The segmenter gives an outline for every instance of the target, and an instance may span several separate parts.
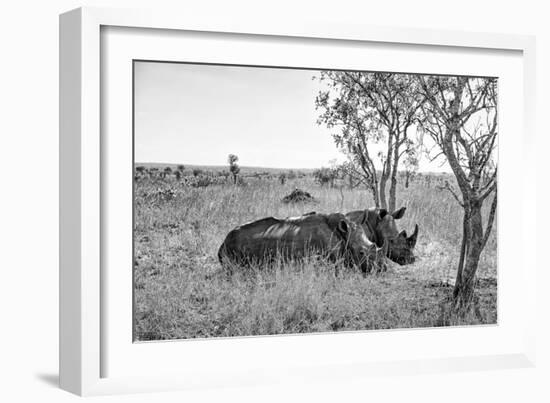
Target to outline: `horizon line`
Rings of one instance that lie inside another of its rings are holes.
[[[214,164],[193,164],[177,162],[136,162],[134,160],[134,165],[144,165],[148,164],[163,165],[182,165],[185,167],[191,166],[210,167],[228,167],[227,163],[218,165]],[[322,168],[330,168],[330,165],[325,165],[317,167],[311,168],[282,167],[257,166],[253,165],[239,165],[240,168],[268,169],[275,170],[284,170],[309,171]],[[420,170],[416,173],[446,174],[452,175],[452,172],[444,171]],[[406,172],[403,170],[398,170],[398,172]]]

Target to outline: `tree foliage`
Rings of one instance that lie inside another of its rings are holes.
[[[399,163],[402,157],[413,153],[417,145],[410,135],[409,130],[415,123],[422,98],[418,90],[418,83],[411,75],[389,73],[324,71],[319,76],[320,81],[326,83],[327,89],[320,91],[316,99],[316,108],[321,112],[317,123],[334,130],[332,134],[336,145],[349,157],[348,171],[366,185],[372,192],[376,205],[393,210],[395,205]],[[409,158],[409,165],[417,163],[417,159]],[[386,195],[386,185],[390,179],[389,195]],[[380,173],[376,165],[382,168]]]

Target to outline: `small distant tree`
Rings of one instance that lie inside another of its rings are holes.
[[[181,164],[179,165],[177,165],[177,171],[183,172],[185,170],[185,166]]]
[[[203,170],[198,168],[195,168],[192,170],[193,176],[197,177],[203,174]]]
[[[237,163],[239,159],[238,156],[237,156],[233,154],[229,154],[228,157],[229,170],[232,175],[234,184],[237,184],[237,178],[240,171],[240,167]]]
[[[171,175],[172,173],[172,169],[170,167],[166,167],[163,172],[164,172],[164,176],[167,177]]]
[[[284,172],[280,173],[280,174],[278,178],[281,185],[284,185],[285,184],[287,179],[287,175]]]

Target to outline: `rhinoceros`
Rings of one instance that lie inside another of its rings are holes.
[[[220,262],[225,267],[228,262],[242,266],[247,266],[251,264],[263,264],[271,262],[277,257],[284,261],[298,259],[314,255],[320,255],[334,261],[341,259],[347,267],[354,266],[359,267],[364,274],[370,272],[374,267],[379,270],[383,270],[385,258],[382,248],[378,248],[366,235],[362,226],[353,222],[340,213],[330,214],[318,214],[313,212],[299,217],[280,219],[270,217],[262,219],[239,226],[229,232],[219,249],[218,254]]]
[[[395,220],[402,218],[407,207],[403,207],[389,214],[386,209],[375,208],[353,211],[346,214],[346,217],[352,221],[363,226],[369,240],[373,242],[380,247],[386,244],[386,254],[389,259],[401,265],[409,264],[415,262],[414,249],[418,235],[418,224],[409,238],[405,230],[398,232]]]

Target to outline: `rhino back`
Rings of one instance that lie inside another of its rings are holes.
[[[236,260],[261,260],[279,255],[288,258],[299,258],[311,252],[329,252],[333,249],[338,248],[339,242],[327,223],[325,216],[317,214],[287,219],[277,219],[270,217],[240,226],[231,231],[226,238],[220,249],[220,255],[224,254]]]

